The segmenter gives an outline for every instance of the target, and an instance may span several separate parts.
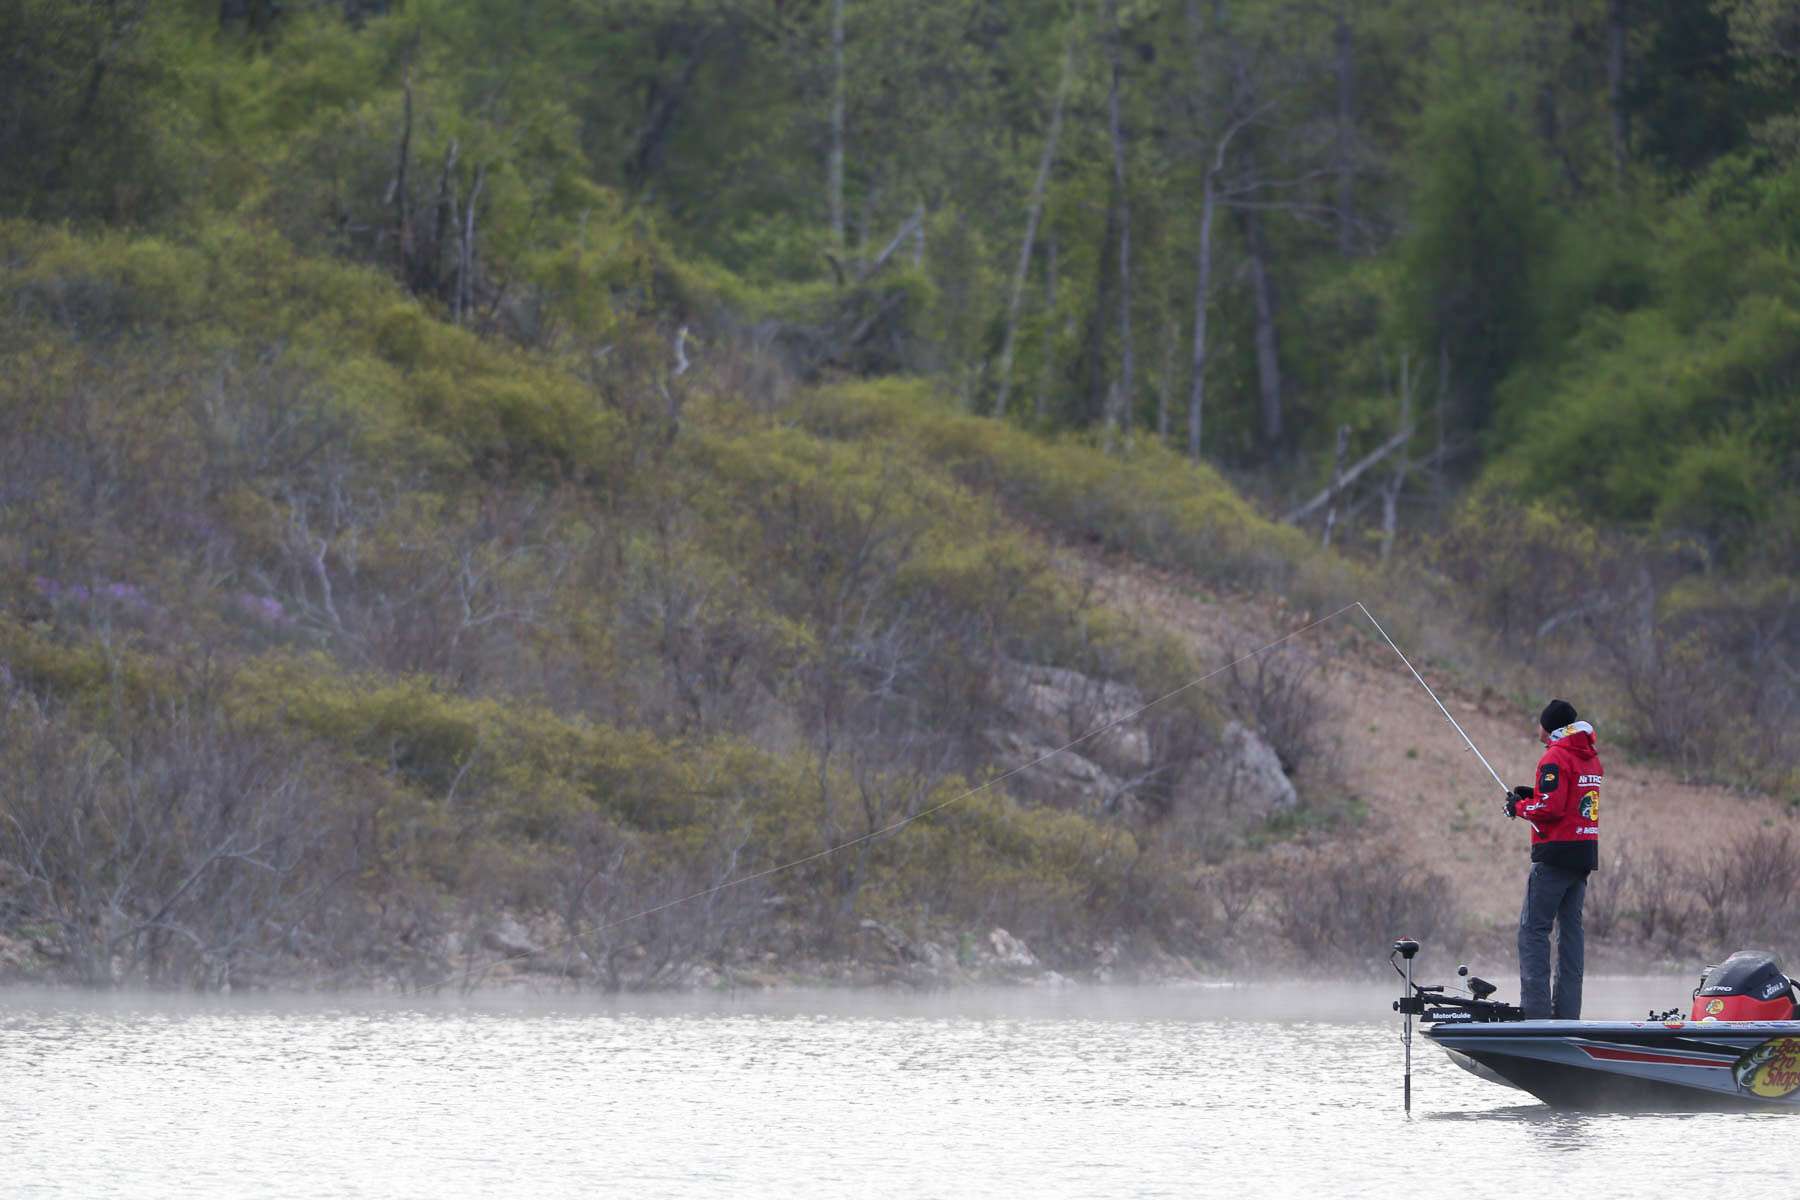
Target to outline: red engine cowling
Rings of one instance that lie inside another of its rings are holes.
[[[1772,955],[1755,951],[1740,951],[1704,972],[1695,993],[1690,1019],[1696,1021],[1770,1021],[1795,1019],[1796,999],[1793,982],[1785,975]]]

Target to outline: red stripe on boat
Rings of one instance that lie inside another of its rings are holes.
[[[1736,1059],[1701,1058],[1673,1053],[1635,1050],[1595,1045],[1579,1044],[1579,1048],[1592,1058],[1603,1060],[1714,1068],[1729,1068]]]

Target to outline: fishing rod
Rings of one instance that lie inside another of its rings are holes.
[[[1403,1111],[1411,1115],[1413,1017],[1427,1013],[1423,1003],[1427,998],[1423,992],[1416,992],[1412,979],[1413,958],[1419,953],[1420,945],[1416,939],[1402,938],[1394,942],[1390,961],[1397,955],[1405,961],[1403,975],[1406,985],[1406,998],[1393,1006],[1403,1014]],[[1480,750],[1407,657],[1363,603],[1358,600],[1353,607],[1359,609],[1395,653],[1495,781],[1503,792],[1510,790]],[[1483,998],[1494,990],[1491,984],[1476,979],[1476,984],[1486,988],[1486,993],[1477,989],[1475,1004],[1490,1003]],[[1459,973],[1466,974],[1468,969],[1464,966]]]

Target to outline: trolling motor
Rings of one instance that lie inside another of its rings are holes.
[[[1394,1011],[1432,1023],[1515,1021],[1524,1019],[1523,1011],[1516,1005],[1489,999],[1497,986],[1477,976],[1470,976],[1467,966],[1459,966],[1457,975],[1467,977],[1469,996],[1448,993],[1445,985],[1426,985],[1413,983],[1410,972],[1410,959],[1417,951],[1417,943],[1402,938],[1393,953],[1407,959],[1407,969],[1400,972],[1406,981],[1407,994],[1393,1003]],[[1404,943],[1413,946],[1410,955],[1400,948]]]
[[[1420,950],[1420,945],[1415,939],[1404,938],[1395,940],[1390,957],[1390,964],[1396,955],[1404,958],[1405,964],[1402,974],[1406,984],[1407,995],[1395,1003],[1395,1010],[1403,1012],[1404,1077],[1403,1103],[1405,1112],[1410,1113],[1411,1079],[1412,1019],[1414,1011],[1410,1004],[1416,993],[1411,976],[1412,960]]]
[[[1412,960],[1419,953],[1420,944],[1416,939],[1400,938],[1393,943],[1390,960],[1405,981],[1406,993],[1392,1004],[1395,1011],[1403,1014],[1404,1074],[1403,1104],[1410,1113],[1413,1017],[1433,1023],[1515,1021],[1523,1019],[1524,1014],[1518,1006],[1490,999],[1497,986],[1470,973],[1467,965],[1459,965],[1457,973],[1468,980],[1468,995],[1449,994],[1445,985],[1425,985],[1414,983],[1412,976]]]

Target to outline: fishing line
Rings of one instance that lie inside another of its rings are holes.
[[[1504,782],[1480,751],[1405,655],[1362,603],[1358,601],[1351,605],[1360,610],[1394,651],[1451,724],[1494,779],[1504,793],[1511,789]]]
[[[1164,703],[1329,622],[1353,609],[1360,610],[1395,652],[1498,783],[1498,776],[1408,659],[1361,601],[1353,601],[1240,657],[1191,680],[1058,747],[959,794],[885,826],[802,857],[732,879],[570,935],[539,948],[507,954],[489,963],[471,978],[465,976],[465,988],[482,982],[493,969],[511,962],[534,957],[589,936],[612,930],[667,910],[794,869],[888,835],[968,799],[1134,719],[1150,709]],[[427,986],[436,987],[448,982],[453,976]]]
[[[1068,742],[957,795],[883,827],[794,860],[738,877],[571,935],[536,950],[515,952],[492,961],[475,976],[474,982],[481,982],[492,969],[513,961],[533,957],[591,935],[602,933],[666,910],[812,863],[847,849],[881,838],[966,800],[1138,717],[1142,713],[1206,682],[1360,606],[1355,601],[1290,632],[1257,649],[1165,693],[1112,720],[1086,732]]]

